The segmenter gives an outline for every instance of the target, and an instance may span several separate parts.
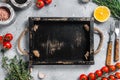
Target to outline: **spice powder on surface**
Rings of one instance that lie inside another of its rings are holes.
[[[8,9],[3,7],[0,7],[0,21],[5,21],[9,19],[10,15],[10,13]]]

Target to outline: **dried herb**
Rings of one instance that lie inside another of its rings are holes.
[[[106,6],[111,10],[111,12],[112,16],[116,19],[120,19],[120,0],[94,0],[92,1],[99,5]]]
[[[2,66],[7,72],[7,76],[6,74],[5,80],[32,80],[32,76],[31,76],[29,71],[28,68],[28,64],[20,58],[19,58],[15,56],[14,58],[10,59],[6,58],[8,57],[3,56],[2,59]]]

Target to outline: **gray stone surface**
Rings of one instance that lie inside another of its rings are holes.
[[[20,53],[17,53],[17,40],[20,34],[28,25],[28,17],[64,17],[91,17],[94,9],[95,9],[97,5],[91,2],[90,2],[86,4],[79,3],[79,0],[53,0],[52,4],[48,5],[50,6],[45,6],[44,8],[40,9],[36,9],[35,5],[34,0],[31,6],[28,8],[24,10],[22,10],[16,11],[16,20],[13,24],[9,26],[3,27],[0,26],[0,35],[3,35],[8,32],[12,33],[14,36],[14,40],[12,41],[13,47],[13,48],[5,53],[6,56],[10,56],[8,57],[11,58],[15,55],[17,54],[18,55]],[[38,78],[38,72],[42,72],[42,73],[46,74],[46,78],[42,80],[77,80],[80,74],[84,73],[87,74],[90,72],[94,72],[96,69],[100,69],[105,63],[106,53],[108,38],[108,32],[110,23],[113,22],[114,24],[114,22],[113,18],[110,18],[109,20],[103,23],[99,23],[95,22],[94,26],[97,27],[102,30],[102,31],[104,35],[104,44],[100,53],[96,55],[95,54],[94,61],[95,59],[95,64],[90,66],[91,65],[42,65],[34,66],[33,72],[31,73],[34,77],[34,80],[41,80],[39,79]],[[24,38],[21,43],[22,47],[28,50],[28,42],[26,42],[26,39],[28,39],[28,36],[24,37]],[[99,42],[99,39],[98,35],[95,34],[94,37],[94,44],[95,50]],[[3,70],[1,67],[0,65],[0,80],[4,80],[5,74],[4,68]],[[2,56],[0,53],[0,63],[1,65],[1,60]],[[114,35],[112,39],[114,40]],[[113,60],[112,63],[114,64]]]

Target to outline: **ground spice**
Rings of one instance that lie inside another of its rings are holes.
[[[14,0],[19,4],[23,4],[28,0]]]
[[[10,15],[10,13],[8,9],[3,7],[0,7],[0,21],[5,21],[9,19]]]

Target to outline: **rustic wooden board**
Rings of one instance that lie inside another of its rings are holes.
[[[43,18],[36,17],[32,17],[30,18],[29,19],[29,40],[30,40],[29,44],[30,52],[30,63],[33,64],[85,64],[89,65],[94,64],[94,56],[92,52],[94,51],[93,48],[93,19],[91,18],[51,18],[41,17]],[[89,25],[90,31],[86,31],[83,26],[86,24]]]

